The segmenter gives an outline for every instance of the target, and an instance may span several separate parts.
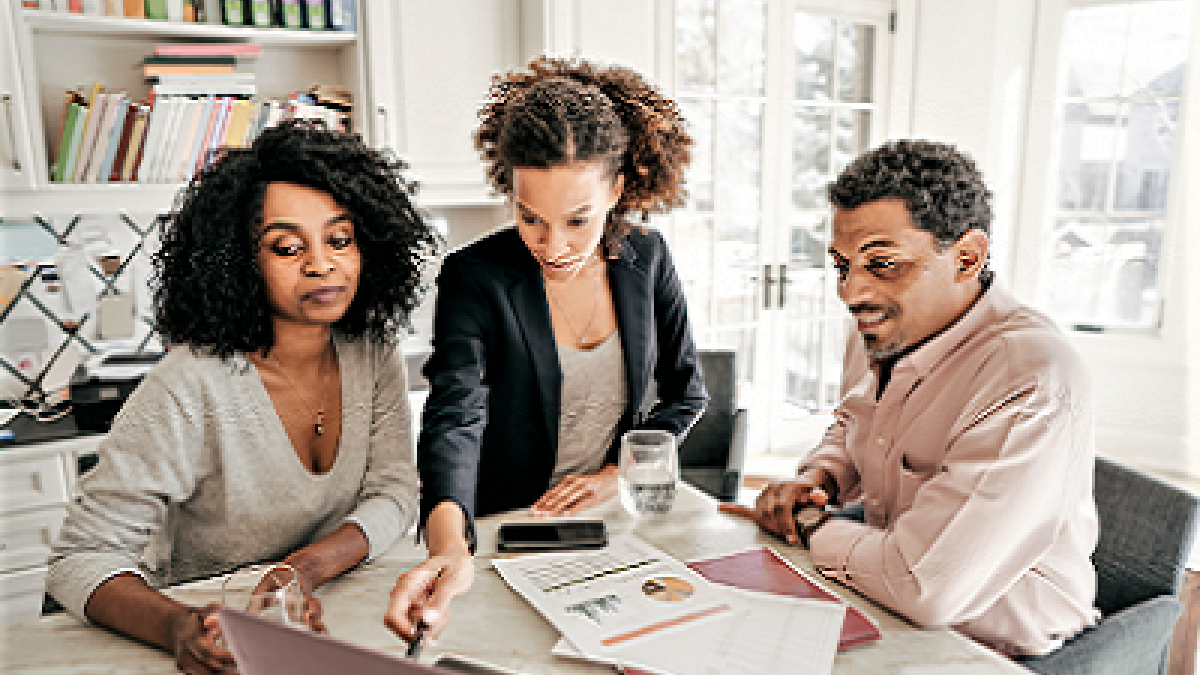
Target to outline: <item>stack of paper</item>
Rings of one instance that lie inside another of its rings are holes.
[[[496,568],[505,580],[563,634],[564,639],[554,650],[559,654],[676,675],[772,672],[774,666],[802,664],[805,673],[831,673],[846,608],[839,602],[811,600],[738,589],[709,582],[693,570],[633,536],[614,537],[609,546],[601,552],[547,554],[495,561]]]

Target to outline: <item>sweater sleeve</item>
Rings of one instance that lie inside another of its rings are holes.
[[[365,475],[354,508],[345,520],[358,526],[367,538],[369,548],[368,559],[374,559],[388,550],[400,536],[410,529],[416,521],[417,511],[418,478],[414,464],[410,413],[407,395],[407,380],[401,351],[394,342],[384,347],[372,347],[370,368],[374,380],[367,464]]]
[[[171,505],[185,501],[193,492],[203,470],[203,420],[195,412],[204,408],[181,387],[171,387],[153,371],[128,399],[100,447],[98,464],[80,480],[50,557],[47,590],[75,616],[86,621],[84,608],[94,590],[109,578],[126,572],[143,576],[138,564],[144,549],[165,524]]]

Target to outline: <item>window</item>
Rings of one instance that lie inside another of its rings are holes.
[[[1061,52],[1056,113],[1061,121],[1057,181],[1049,207],[1037,293],[1038,303],[1056,319],[1079,329],[1153,331],[1161,324],[1162,241],[1169,232],[1167,218],[1173,166],[1177,156],[1184,74],[1188,53],[1192,2],[1185,0],[1149,0],[1111,4],[1079,3],[1068,12]]]

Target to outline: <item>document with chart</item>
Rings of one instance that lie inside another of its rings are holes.
[[[511,587],[521,595],[580,650],[587,654],[600,655],[665,634],[675,633],[706,622],[728,620],[734,611],[727,590],[709,582],[682,563],[631,535],[613,537],[608,547],[599,551],[543,554],[493,560],[494,567]]]

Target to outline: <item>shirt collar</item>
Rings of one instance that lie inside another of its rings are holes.
[[[959,347],[1019,307],[1019,302],[994,279],[968,310],[946,329],[909,354],[901,358],[896,364],[897,369],[914,369],[922,378],[936,367]]]

